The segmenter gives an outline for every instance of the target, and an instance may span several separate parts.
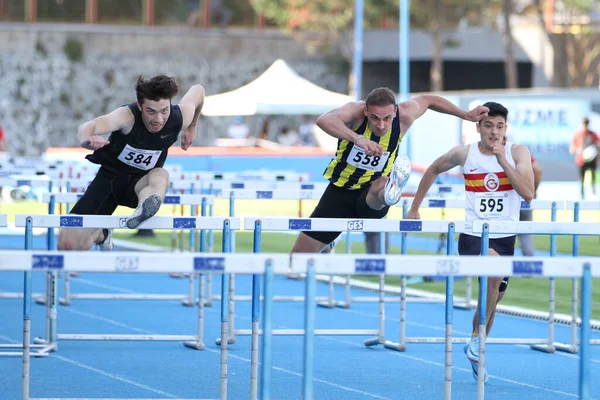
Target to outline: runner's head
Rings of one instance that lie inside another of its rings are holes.
[[[158,75],[148,80],[139,75],[135,88],[137,99],[137,105],[141,112],[144,125],[151,132],[159,132],[163,127],[170,115],[171,109],[171,99],[179,92],[179,88],[174,78],[164,75]]]

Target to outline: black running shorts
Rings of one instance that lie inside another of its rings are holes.
[[[459,255],[481,255],[481,239],[480,237],[464,234],[459,234],[458,249]],[[496,251],[501,256],[514,256],[516,236],[508,236],[508,237],[492,239],[489,240],[489,247]],[[504,292],[508,285],[509,277],[504,277],[499,288],[500,292]]]
[[[95,178],[90,184],[83,195],[73,207],[71,210],[71,214],[92,215],[111,215],[119,205],[135,208],[137,208],[138,198],[135,192],[135,185],[144,176],[136,175],[117,175],[100,168]]]
[[[354,190],[350,190],[338,187],[330,183],[310,217],[313,218],[348,218],[379,219],[385,217],[390,207],[386,207],[380,210],[374,210],[369,207],[366,202],[366,198],[370,185]],[[308,236],[325,244],[329,244],[339,236],[342,232],[326,232],[304,231]]]

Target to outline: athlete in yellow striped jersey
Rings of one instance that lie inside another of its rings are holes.
[[[328,134],[338,139],[338,145],[335,157],[326,169],[324,175],[330,182],[313,213],[311,218],[383,218],[387,213],[390,206],[398,202],[405,179],[410,172],[410,163],[404,154],[398,154],[398,145],[414,121],[420,117],[429,109],[439,112],[454,115],[463,119],[476,122],[485,116],[488,108],[480,106],[470,111],[465,111],[441,97],[433,95],[422,95],[396,105],[394,93],[389,88],[379,88],[372,91],[364,101],[352,102],[324,114],[317,119],[317,125]],[[321,232],[307,231],[300,233],[294,246],[292,252],[317,252],[337,238],[341,232]]]

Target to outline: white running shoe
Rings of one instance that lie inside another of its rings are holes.
[[[103,242],[98,244],[97,245],[101,252],[102,251],[112,251],[114,247],[114,243],[112,237],[112,235],[113,229],[103,229],[103,230],[105,237]]]
[[[411,171],[411,163],[405,153],[399,153],[394,163],[387,182],[384,189],[384,201],[389,206],[395,205],[400,199],[403,189],[408,181]]]
[[[142,204],[138,206],[131,216],[126,220],[126,226],[131,229],[135,229],[142,223],[153,216],[157,213],[162,203],[162,197],[158,194],[153,194],[146,198]]]
[[[476,381],[478,380],[478,372],[479,350],[479,336],[472,338],[469,344],[465,345],[463,349],[470,363],[472,368],[472,372],[473,376]],[[487,382],[488,378],[487,374],[487,370],[488,369],[484,368],[484,382]]]

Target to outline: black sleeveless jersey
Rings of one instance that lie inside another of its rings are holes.
[[[183,118],[179,105],[171,105],[171,113],[160,132],[150,132],[145,126],[142,120],[142,115],[136,103],[126,105],[134,115],[135,121],[132,129],[127,135],[119,130],[112,132],[108,139],[110,143],[85,157],[93,163],[99,164],[108,171],[117,174],[144,175],[154,168],[162,167],[167,157],[169,147],[175,143],[182,128]]]

